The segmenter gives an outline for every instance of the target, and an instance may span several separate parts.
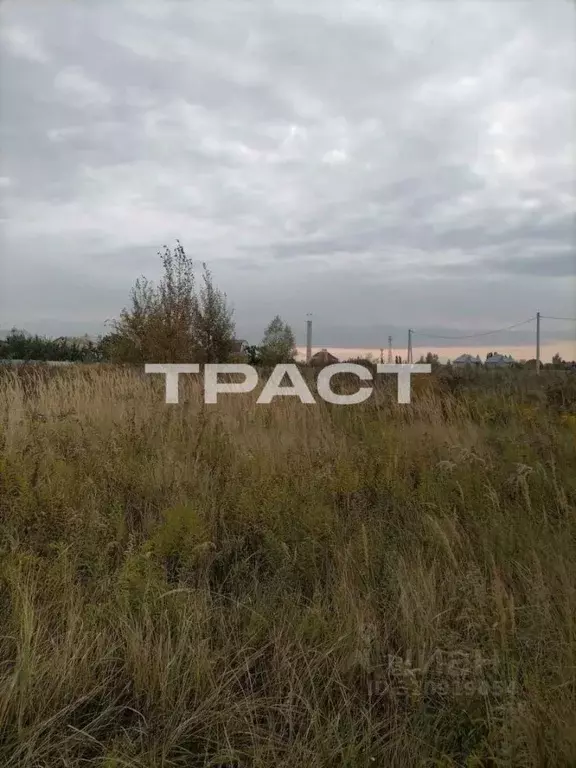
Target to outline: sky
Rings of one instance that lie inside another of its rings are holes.
[[[129,303],[129,291],[139,275],[160,279],[159,248],[179,241],[199,266],[205,260],[234,308],[238,335],[256,344],[276,313],[293,326],[299,346],[305,343],[305,315],[312,312],[315,347],[380,350],[392,334],[394,349],[405,350],[408,327],[415,330],[414,347],[453,356],[459,351],[496,350],[534,357],[535,322],[491,336],[458,340],[432,338],[479,334],[525,321],[540,312],[547,317],[576,317],[575,184],[576,91],[576,3],[565,0],[483,0],[479,2],[372,0],[78,0],[0,1],[0,328],[20,327],[47,335],[97,333]],[[542,351],[576,359],[576,322],[542,320]]]

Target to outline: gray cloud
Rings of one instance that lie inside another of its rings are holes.
[[[191,255],[208,262],[235,305],[240,334],[257,340],[271,315],[279,312],[300,331],[307,311],[314,311],[324,343],[342,346],[380,345],[384,334],[410,326],[462,334],[502,326],[541,311],[575,317],[574,82],[576,55],[573,45],[574,5],[563,0],[542,4],[513,0],[501,3],[432,1],[385,5],[372,0],[304,0],[196,3],[112,0],[91,4],[4,1],[0,7],[0,184],[3,248],[0,325],[19,324],[33,329],[76,326],[91,331],[121,309],[138,274],[158,277],[157,248],[179,237]],[[555,338],[574,338],[572,329],[556,326]]]

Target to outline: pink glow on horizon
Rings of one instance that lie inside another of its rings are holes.
[[[500,345],[496,344],[480,347],[467,347],[463,346],[445,347],[413,347],[413,357],[415,362],[422,356],[430,352],[438,355],[441,363],[454,359],[464,353],[479,355],[483,362],[488,352],[497,352],[511,355],[516,361],[534,359],[536,354],[535,345],[511,346]],[[550,362],[554,354],[559,353],[563,359],[569,361],[576,360],[576,342],[563,341],[555,343],[541,344],[541,362]],[[330,353],[334,355],[342,362],[352,358],[371,356],[375,361],[380,362],[380,349],[366,347],[350,348],[326,347]],[[404,362],[406,355],[406,347],[392,349],[392,356],[401,355]],[[305,359],[306,346],[298,346],[298,359]],[[312,355],[319,351],[324,347],[312,346]],[[387,346],[383,350],[383,360],[387,363]]]

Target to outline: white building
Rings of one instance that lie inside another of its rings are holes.
[[[469,354],[463,354],[451,362],[455,367],[478,366],[482,365],[482,361],[478,355],[474,356]]]
[[[515,363],[515,360],[509,355],[504,355],[497,353],[493,353],[495,354],[488,355],[486,359],[485,364],[487,367],[496,368],[496,367],[501,368],[508,367]]]

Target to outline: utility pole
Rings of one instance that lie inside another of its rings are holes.
[[[306,362],[309,364],[312,356],[312,320],[308,319],[306,322]],[[312,315],[308,312],[307,316],[309,319]]]
[[[387,360],[388,364],[392,364],[392,337],[390,334],[388,337],[388,353]]]
[[[409,329],[408,332],[407,358],[407,363],[412,363],[412,333],[413,333],[412,329]]]
[[[536,371],[538,375],[540,372],[540,368],[541,364],[540,359],[540,312],[537,312],[536,321],[537,321],[536,326]]]
[[[380,363],[383,363],[383,348],[380,348]]]

